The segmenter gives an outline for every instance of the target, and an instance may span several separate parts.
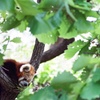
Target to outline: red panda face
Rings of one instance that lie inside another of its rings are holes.
[[[27,86],[32,82],[35,72],[35,71],[34,67],[30,64],[25,64],[21,66],[20,66],[18,74],[17,72],[18,78],[18,80],[19,86],[23,87]]]

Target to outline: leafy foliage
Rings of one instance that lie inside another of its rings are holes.
[[[96,6],[100,5],[100,0],[91,0],[91,2],[88,2],[88,0],[43,0],[38,4],[36,3],[32,0],[1,0],[0,3],[0,18],[4,19],[0,22],[0,27],[1,31],[5,32],[12,29],[16,28],[18,30],[22,32],[23,31],[28,27],[30,28],[30,32],[36,37],[37,37],[40,42],[51,44],[55,43],[59,37],[66,39],[75,38],[74,42],[68,46],[68,50],[64,51],[65,58],[69,59],[77,55],[77,57],[74,62],[72,66],[72,68],[70,72],[64,71],[65,72],[60,72],[53,78],[50,77],[49,72],[52,73],[52,69],[51,71],[48,67],[46,67],[45,72],[41,72],[39,76],[34,80],[34,84],[37,81],[42,89],[40,89],[30,94],[28,89],[24,90],[29,94],[24,96],[25,92],[22,93],[23,97],[17,99],[22,100],[94,100],[98,98],[100,98],[100,67],[100,57],[99,59],[100,53],[100,12],[98,8],[96,11],[92,9]],[[0,44],[4,44],[2,46],[2,50],[0,50],[0,64],[4,63],[3,62],[3,58],[4,54],[3,54],[7,49],[7,47],[9,42],[20,43],[21,39],[19,37],[13,38],[15,39],[10,39],[10,37],[6,37],[8,38],[4,38],[3,42]],[[42,85],[48,82],[49,82],[49,86],[44,86],[44,89]],[[95,18],[95,20],[91,21],[90,20],[89,18]],[[88,35],[88,31],[90,35],[89,37]],[[93,40],[97,40],[97,44],[95,41]]]
[[[58,88],[64,89],[68,88],[68,84],[78,81],[77,80],[70,72],[64,72],[60,74],[58,73],[57,77],[54,77],[54,78],[51,83],[51,87],[52,86],[57,89],[60,89]],[[69,76],[70,76],[70,77],[69,78]]]

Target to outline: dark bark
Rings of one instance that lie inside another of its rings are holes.
[[[32,64],[35,68],[37,70],[39,66],[42,56],[44,49],[44,44],[39,42],[36,38],[35,46],[33,50],[32,57],[31,56],[30,64]]]
[[[3,67],[0,67],[0,100],[15,100],[16,97],[19,93],[20,92],[17,88],[16,83],[13,82],[6,74],[3,70]]]
[[[57,56],[58,56],[64,52],[64,50],[66,50],[68,45],[74,41],[74,38],[70,39],[64,39],[60,38],[55,44],[51,46],[51,47],[48,51],[44,52],[41,60],[41,64],[43,62],[45,62],[54,58]]]

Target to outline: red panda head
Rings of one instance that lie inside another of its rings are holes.
[[[18,62],[15,60],[11,59],[7,59],[3,62],[5,63],[1,66],[4,67],[4,70],[9,77],[13,80],[15,81],[15,79],[18,83],[20,87],[24,87],[29,85],[32,81],[35,74],[35,69],[31,64],[22,62]]]
[[[17,72],[18,78],[18,80],[19,86],[23,87],[27,86],[32,82],[35,72],[35,71],[34,67],[30,64],[24,64],[19,67],[19,71],[17,71],[18,73]]]

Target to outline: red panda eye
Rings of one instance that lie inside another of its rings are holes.
[[[29,67],[27,65],[24,69],[23,67],[23,71],[28,72],[29,72]]]

